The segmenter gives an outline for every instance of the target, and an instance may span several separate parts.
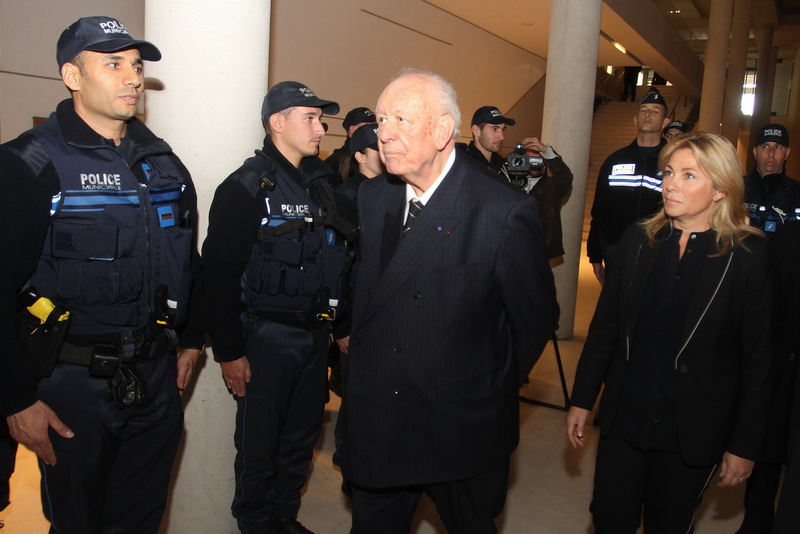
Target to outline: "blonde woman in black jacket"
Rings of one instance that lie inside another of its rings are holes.
[[[744,207],[740,164],[734,147],[720,135],[696,132],[670,143],[661,151],[659,167],[663,169],[663,207],[654,217],[629,227],[619,244],[618,267],[603,288],[576,374],[571,408],[567,417],[567,436],[575,448],[584,446],[586,421],[603,384],[602,419],[591,510],[597,534],[634,534],[643,518],[646,534],[690,532],[696,505],[716,470],[720,487],[741,485],[750,474],[762,440],[768,402],[769,344],[769,308],[764,241],[759,231],[750,226]]]

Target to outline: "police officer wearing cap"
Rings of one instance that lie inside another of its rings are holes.
[[[685,122],[677,120],[673,120],[675,121],[670,122],[667,126],[663,131],[663,136],[668,142],[679,135],[687,133],[690,131],[689,125]]]
[[[767,237],[770,256],[770,278],[772,283],[771,314],[771,339],[773,359],[773,374],[772,403],[761,457],[757,459],[752,475],[748,479],[744,502],[745,514],[738,534],[771,533],[775,516],[775,501],[781,478],[782,466],[787,460],[787,445],[792,400],[796,382],[800,344],[797,335],[797,304],[796,279],[800,217],[800,184],[785,174],[785,162],[790,153],[788,130],[781,124],[767,124],[759,129],[753,151],[756,163],[752,171],[745,176],[745,205],[752,225],[762,230]]]
[[[271,87],[264,100],[261,115],[266,134],[262,148],[218,186],[210,211],[208,236],[204,244],[206,316],[216,359],[220,362],[225,383],[237,401],[235,487],[232,509],[242,533],[309,533],[296,519],[301,490],[306,481],[315,444],[320,433],[327,394],[327,325],[334,319],[344,277],[346,250],[334,227],[349,233],[338,221],[332,193],[327,181],[331,171],[317,156],[324,129],[321,120],[323,113],[336,114],[339,104],[318,98],[310,88],[298,82],[286,81]]]
[[[334,150],[325,160],[325,162],[334,174],[336,178],[330,181],[333,188],[343,182],[340,178],[342,163],[350,158],[352,151],[350,145],[352,136],[356,130],[365,124],[375,122],[375,115],[373,111],[366,107],[358,107],[349,111],[344,118],[342,125],[346,133],[346,138],[342,146]]]
[[[505,181],[510,181],[506,171],[505,164],[506,160],[498,153],[504,140],[507,126],[512,126],[516,124],[516,120],[504,116],[496,106],[484,106],[477,109],[473,115],[471,123],[471,128],[473,139],[469,144],[458,143],[457,147],[465,150],[469,154],[496,174],[503,177]]]
[[[179,394],[187,384],[203,344],[199,321],[186,320],[199,261],[195,245],[196,195],[190,175],[168,145],[134,117],[143,91],[143,60],[158,61],[162,55],[152,43],[134,39],[119,20],[98,16],[79,19],[62,32],[56,48],[59,73],[70,94],[44,124],[0,147],[0,210],[2,265],[0,276],[0,405],[13,437],[39,455],[43,509],[53,532],[82,534],[104,532],[157,533],[165,507],[169,478],[182,428],[183,414]]]
[[[637,129],[637,137],[631,144],[611,154],[605,161],[599,171],[591,214],[592,218],[587,244],[587,252],[596,277],[602,286],[605,280],[607,267],[612,266],[618,242],[627,226],[635,221],[655,213],[661,205],[661,181],[658,166],[658,154],[667,141],[660,135],[669,122],[666,101],[656,88],[651,88],[640,103],[638,111],[633,121]]]
[[[775,233],[785,222],[800,220],[800,183],[784,174],[785,162],[790,153],[788,130],[781,124],[767,124],[758,131],[753,151],[756,161],[755,167],[745,178],[745,206],[751,218],[751,224],[760,228],[768,235]]]

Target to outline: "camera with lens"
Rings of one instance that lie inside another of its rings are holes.
[[[530,171],[542,171],[544,168],[544,159],[540,156],[533,156],[525,154],[525,147],[521,144],[516,144],[514,150],[506,158],[506,166],[509,174],[526,174]]]

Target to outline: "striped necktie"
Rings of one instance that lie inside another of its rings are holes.
[[[416,198],[412,198],[409,202],[408,213],[403,229],[403,236],[409,230],[414,221],[422,211],[424,204],[420,200]]]

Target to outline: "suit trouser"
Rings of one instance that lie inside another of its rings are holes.
[[[138,364],[136,368],[146,385],[151,399],[146,405],[119,409],[109,398],[107,379],[89,377],[88,368],[60,362],[50,377],[42,380],[37,390],[38,398],[50,406],[75,435],[70,439],[61,438],[51,428],[50,435],[57,458],[57,464],[49,467],[40,461],[42,498],[45,517],[51,521],[51,534],[129,533],[134,534],[157,533],[165,509],[170,476],[183,424],[183,412],[176,384],[176,369],[175,356],[171,354]]]
[[[315,444],[321,431],[327,394],[327,334],[323,325],[311,331],[247,315],[245,319],[246,351],[252,375],[244,396],[237,398],[237,419],[234,439],[237,451],[235,462],[235,494],[231,509],[242,533],[253,534],[269,532],[273,518],[295,518],[299,507],[301,490],[306,482]]]
[[[509,472],[509,459],[496,467],[469,479],[413,486],[376,489],[352,485],[353,495],[352,499],[353,521],[351,534],[406,534],[410,532],[412,520],[422,494],[427,494],[435,504],[443,523],[451,534],[497,534],[494,520],[503,510],[507,492]]]
[[[693,526],[695,509],[717,466],[688,467],[677,452],[644,451],[632,447],[629,443],[613,433],[600,439],[597,456],[593,497],[590,509],[592,513],[596,534],[635,534],[643,518],[645,534],[673,534],[690,533]]]
[[[10,494],[9,481],[14,471],[17,448],[17,443],[10,435],[8,427],[4,420],[0,424],[0,511],[4,510],[10,503]]]

